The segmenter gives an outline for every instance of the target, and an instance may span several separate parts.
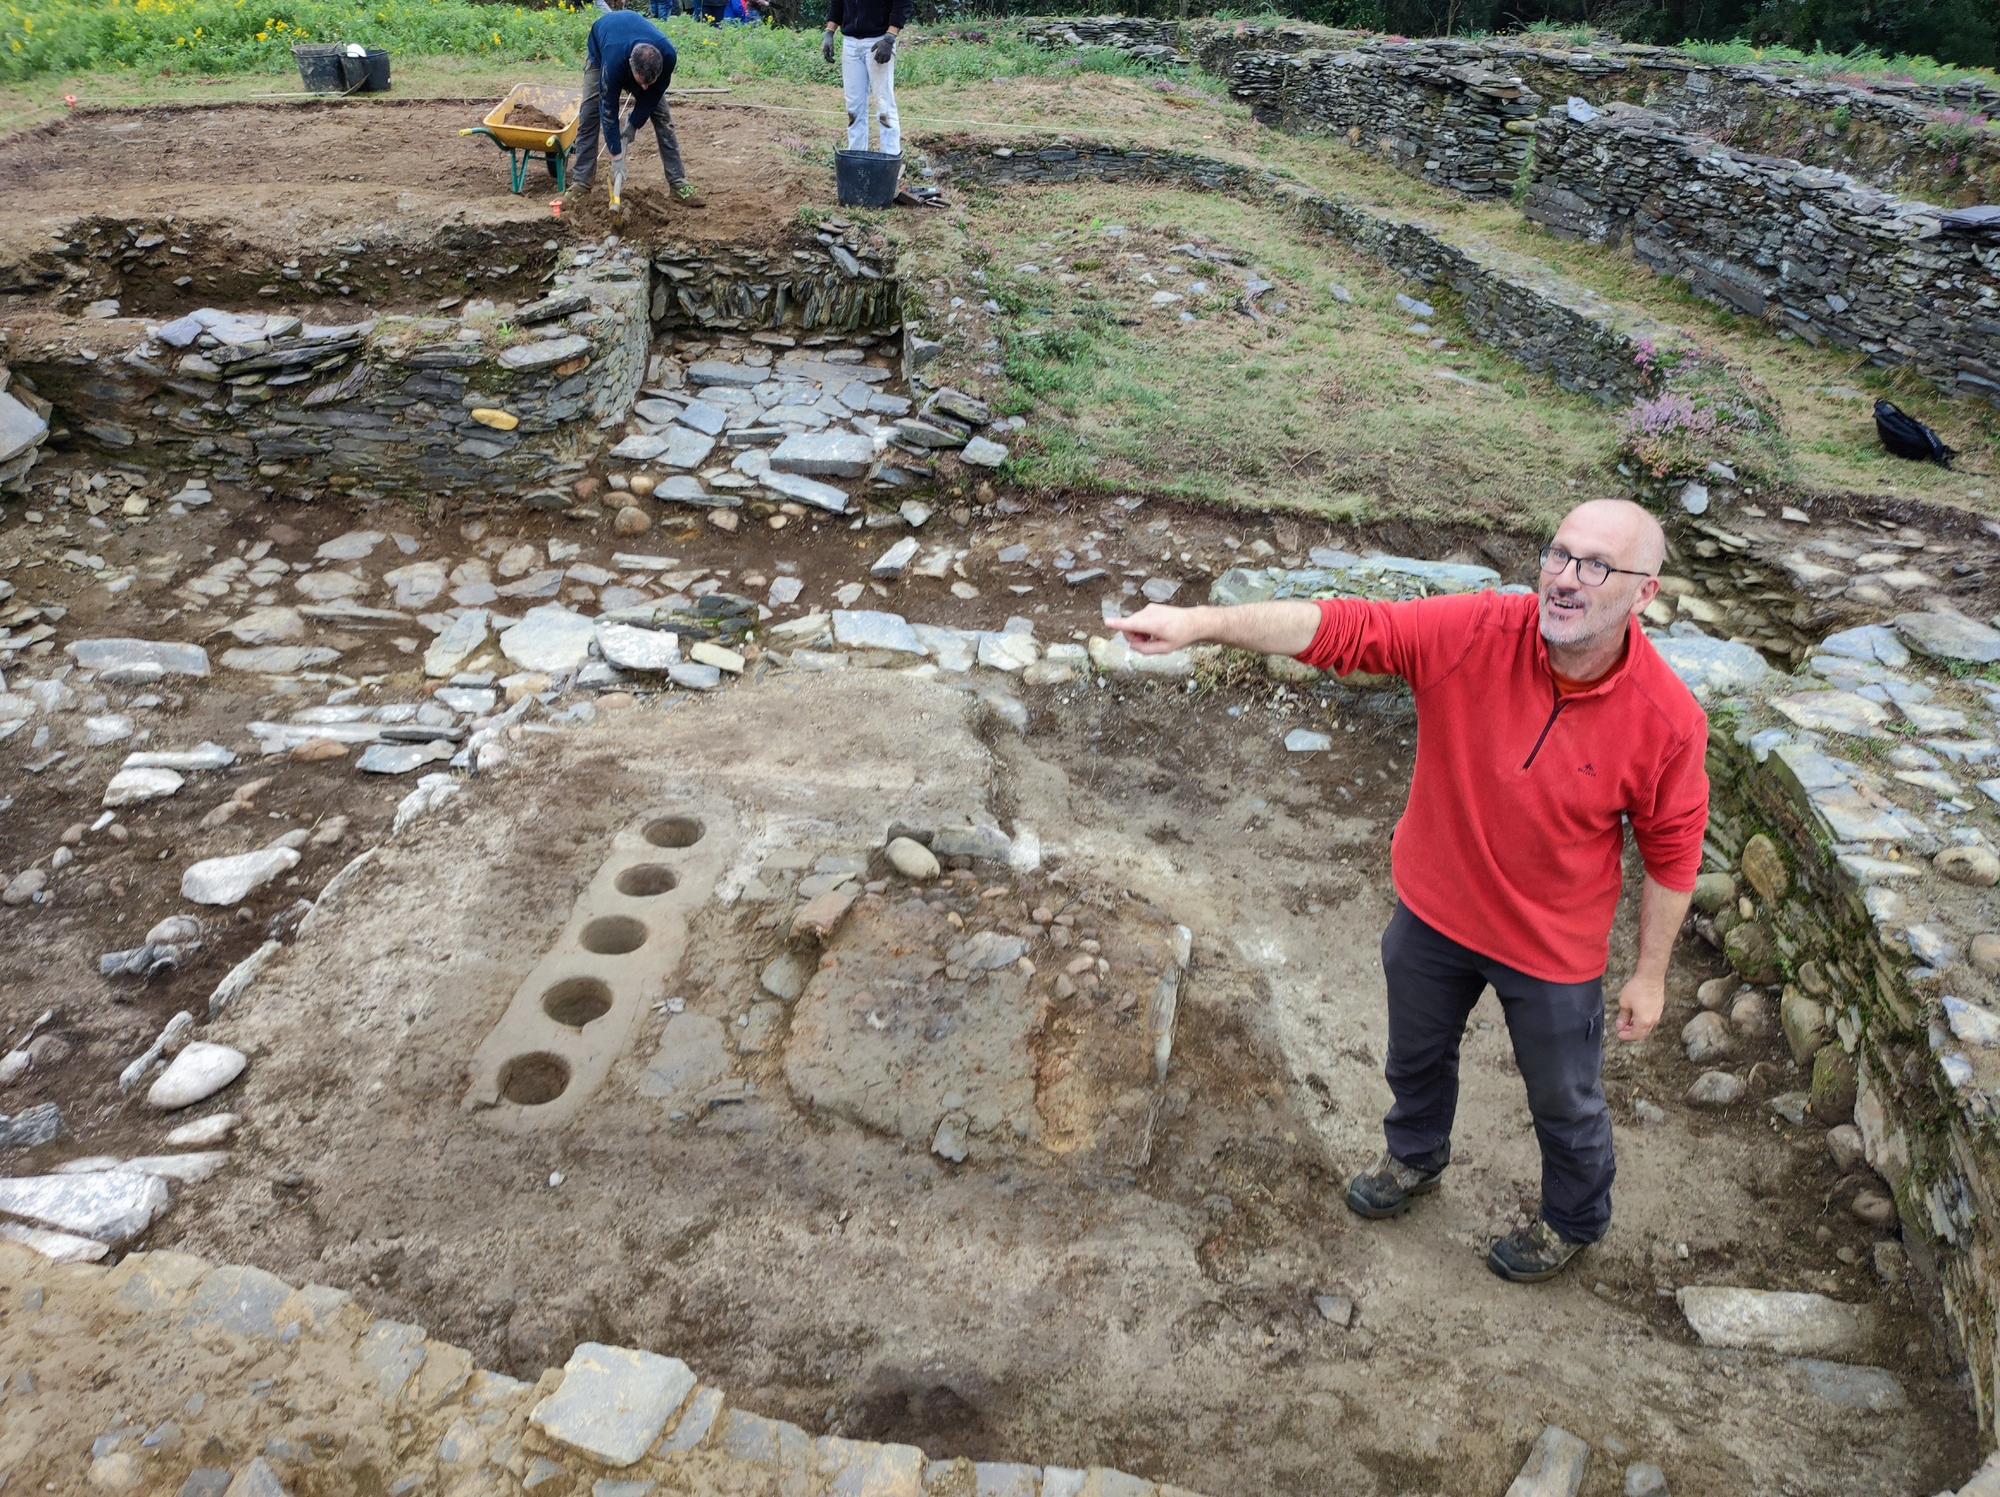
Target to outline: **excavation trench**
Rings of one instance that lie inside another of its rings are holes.
[[[1947,1486],[1971,1466],[1974,1435],[1932,1294],[1829,1196],[1843,1188],[1815,1129],[1775,1136],[1764,1099],[1728,1115],[1681,1105],[1690,1072],[1672,1042],[1610,1055],[1606,1078],[1622,1145],[1616,1231],[1560,1284],[1524,1293],[1484,1274],[1479,1252],[1534,1204],[1537,1154],[1500,1014],[1487,999],[1466,1038],[1461,1144],[1447,1188],[1405,1222],[1364,1226],[1339,1206],[1340,1182],[1378,1149],[1385,1030],[1375,941],[1392,908],[1386,849],[1412,767],[1414,714],[1401,694],[1328,687],[1286,694],[1250,671],[1182,686],[1090,678],[1024,692],[1028,729],[947,683],[833,668],[770,673],[712,697],[656,699],[556,733],[446,814],[392,839],[384,806],[356,812],[376,854],[229,1014],[229,1037],[253,1062],[226,1104],[250,1118],[233,1168],[188,1194],[151,1241],[328,1284],[530,1380],[589,1340],[674,1354],[746,1405],[822,1432],[919,1444],[933,1455],[1118,1467],[1207,1492],[1501,1491],[1547,1422],[1667,1467],[1679,1491],[1905,1492]],[[209,478],[241,506],[174,517],[186,543],[310,566],[350,526],[409,527],[413,550],[555,558],[601,450],[672,366],[718,351],[854,372],[903,399],[902,291],[893,258],[857,231],[792,223],[781,173],[709,234],[559,260],[563,233],[504,201],[425,244],[422,274],[323,245],[282,275],[191,225],[78,218],[67,249],[14,256],[10,362],[57,410],[56,470],[96,461]],[[911,618],[1002,632],[1019,611],[1048,643],[1099,631],[1100,598],[1010,561],[1104,543],[1136,564],[1170,543],[1190,570],[1219,575],[1267,530],[1266,556],[1383,550],[1487,564],[1521,583],[1543,538],[1387,527],[1371,532],[1095,500],[1032,508],[1004,494],[956,525],[958,600],[912,595]],[[902,491],[864,490],[856,527],[752,504],[754,518],[802,522],[733,536],[689,508],[656,507],[650,538],[686,595],[750,618],[774,577],[818,609],[870,568]],[[1694,1345],[1671,1294],[1690,1280],[1813,1289],[1880,1309],[1853,1361],[1881,1377]],[[1789,664],[1838,613],[1800,615],[1713,537],[1682,529],[1676,565],[1711,581],[1711,624]],[[253,949],[267,923],[340,866],[320,851],[301,890],[271,890],[171,988],[69,1030],[105,1065]],[[224,671],[210,698],[177,701],[180,729],[223,736],[304,686]],[[422,696],[411,644],[348,620],[325,689],[389,680]],[[140,808],[127,902],[170,904],[176,810]],[[143,633],[188,601],[158,579],[135,614],[79,589],[70,630]],[[266,803],[304,824],[355,800],[344,769],[320,765]],[[61,905],[56,948],[83,962],[110,943],[97,912]],[[26,830],[51,845],[80,811],[71,788],[24,799]],[[1670,1016],[1725,966],[1693,939],[1671,977]],[[439,491],[467,498],[463,526],[367,503]],[[942,874],[911,883],[885,861],[892,836],[927,842]],[[455,111],[435,105],[394,138],[413,161]],[[86,1142],[139,1151],[152,1134],[124,1115]],[[1301,755],[1276,747],[1295,726],[1324,727],[1332,747]],[[273,522],[262,497],[348,496]],[[92,540],[140,575],[145,535]],[[13,974],[41,1008],[50,972],[15,955]],[[211,292],[224,317],[163,340]],[[1782,1039],[1765,1035],[1761,1065],[1796,1082]],[[1632,962],[1633,909],[1614,938],[1613,971]],[[599,528],[585,566],[631,551]],[[339,175],[306,137],[296,171]],[[549,596],[603,603],[564,573]]]

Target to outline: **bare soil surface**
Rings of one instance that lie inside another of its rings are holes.
[[[1500,1491],[1545,1422],[1665,1467],[1680,1490],[1906,1494],[1954,1481],[1973,1457],[1964,1400],[1888,1240],[1853,1220],[1818,1128],[1785,1125],[1763,1104],[1804,1082],[1772,1039],[1742,1107],[1707,1112],[1681,1100],[1694,1072],[1671,1041],[1718,962],[1688,938],[1659,1039],[1607,1062],[1622,1151],[1616,1230],[1561,1283],[1536,1291],[1500,1285],[1479,1263],[1486,1242],[1533,1206],[1536,1154],[1503,1026],[1489,1003],[1468,1037],[1460,1149],[1445,1190],[1402,1223],[1360,1224],[1338,1202],[1343,1178],[1378,1149],[1384,1026],[1375,940],[1389,910],[1386,839],[1406,788],[1414,724],[1395,694],[1298,694],[1261,680],[1026,691],[1026,737],[987,724],[956,691],[857,673],[765,676],[713,700],[600,698],[595,723],[523,733],[514,768],[471,782],[457,809],[384,848],[309,939],[281,955],[245,1004],[201,1031],[251,1054],[248,1077],[210,1104],[249,1118],[228,1172],[186,1192],[151,1241],[335,1284],[523,1376],[592,1338],[675,1353],[752,1405],[820,1431],[912,1441],[937,1454],[1118,1466],[1216,1493]],[[79,841],[48,905],[0,910],[0,1017],[7,1042],[54,1009],[37,1066],[4,1094],[7,1111],[58,1102],[67,1136],[7,1163],[25,1173],[85,1154],[157,1151],[163,1122],[114,1085],[124,1064],[363,849],[380,845],[408,781],[253,753]],[[802,516],[729,534],[664,505],[643,537],[615,537],[606,504],[553,515],[465,506],[282,507],[238,492],[177,518],[160,503],[143,516],[8,506],[0,546],[11,602],[62,606],[59,635],[8,675],[18,691],[63,640],[125,634],[234,645],[225,628],[263,595],[214,597],[195,585],[253,552],[286,568],[269,601],[299,602],[300,579],[349,573],[361,604],[388,602],[387,571],[419,562],[494,565],[511,550],[616,572],[621,550],[673,556],[672,586],[762,595],[775,576],[802,584],[778,617],[828,606],[900,532]],[[1405,526],[1365,531],[1116,499],[1033,505],[991,494],[933,517],[920,539],[964,548],[963,575],[873,584],[861,601],[927,622],[994,628],[1021,614],[1046,642],[1098,630],[1099,603],[1159,574],[1198,579],[1327,544],[1486,562],[1521,578],[1530,540]],[[732,803],[727,865],[605,1076],[563,1127],[492,1127],[468,1083],[471,1061],[633,819],[700,795]],[[982,1018],[960,999],[898,1009],[879,962],[779,1013],[759,982],[809,881],[851,866],[873,879],[889,829],[957,815],[1038,831],[1046,853],[1032,875],[980,866],[900,917],[864,909],[856,930],[928,932],[877,943],[924,969],[953,962],[939,920],[1026,940],[1038,1017],[925,1062],[930,1027]],[[334,677],[314,683],[224,669],[135,713],[145,737],[90,749],[78,737],[84,705],[1,745],[0,841],[27,862],[94,820],[107,775],[131,747],[249,746],[244,723],[290,715],[346,682],[368,703],[423,700],[421,627],[315,624],[305,638],[343,650]],[[1118,973],[1077,1026],[1051,991],[1087,934],[1065,946],[1035,911],[1108,911],[1129,896],[1195,933],[1168,1078],[1067,1105],[1063,1069],[1078,1056],[1135,1054]],[[1847,1407],[1802,1363],[1694,1348],[1670,1296],[1687,1282],[1814,1290],[1885,1305],[1888,1330],[1869,1355],[1898,1381],[1892,1406]],[[180,909],[178,873],[194,859],[253,849],[294,826],[313,832],[298,869],[207,924],[187,965],[150,983],[97,977],[96,960]],[[891,1063],[829,1064],[806,1047],[914,1014]],[[961,1165],[929,1152],[930,1107],[976,1119]],[[362,561],[320,559],[321,543],[363,526],[384,534]],[[1333,731],[1333,753],[1286,755],[1279,740],[1301,722]],[[1071,589],[1056,556],[1096,551],[1108,576]],[[669,1033],[692,1020],[713,1040],[694,1072]],[[588,610],[597,586],[569,579],[558,597]],[[1317,1296],[1353,1302],[1349,1325],[1322,1316]],[[1618,1490],[1602,1460],[1588,1497]],[[80,470],[56,456],[36,481]],[[1612,967],[1630,963],[1629,916]]]
[[[1693,1071],[1665,1039],[1610,1061],[1623,1160],[1615,1232],[1559,1284],[1527,1291],[1490,1278],[1477,1255],[1533,1202],[1536,1153],[1503,1025],[1483,1006],[1467,1040],[1460,1151],[1445,1190],[1404,1222],[1364,1225],[1339,1206],[1340,1181],[1378,1147],[1383,1019],[1374,941],[1389,911],[1383,834],[1404,792],[1411,722],[1394,697],[1357,698],[1343,714],[1336,753],[1289,759],[1251,706],[1237,720],[1173,691],[1072,688],[1032,701],[1037,724],[1023,740],[980,729],[970,699],[945,687],[854,676],[777,679],[712,700],[632,710],[588,733],[548,741],[506,779],[383,852],[322,925],[279,961],[226,1030],[252,1067],[227,1104],[252,1118],[237,1166],[169,1218],[161,1242],[338,1284],[514,1373],[535,1372],[584,1338],[651,1346],[812,1429],[916,1442],[935,1452],[1120,1466],[1213,1492],[1500,1491],[1545,1422],[1662,1465],[1687,1492],[1905,1493],[1944,1485],[1971,1461],[1960,1398],[1919,1314],[1868,1269],[1869,1233],[1821,1207],[1833,1173],[1815,1130],[1785,1131],[1760,1106],[1718,1119],[1677,1100]],[[1045,864],[1033,878],[982,867],[931,899],[976,929],[1029,930],[1037,968],[1066,961],[1032,907],[1130,889],[1195,930],[1194,957],[1149,1162],[1133,1171],[1094,1153],[978,1146],[953,1166],[897,1132],[810,1107],[783,1074],[792,1014],[771,1034],[746,1024],[802,882],[828,857],[867,856],[887,827],[985,811],[1042,834]],[[739,807],[732,868],[619,1064],[574,1122],[547,1131],[501,1132],[465,1110],[465,1063],[625,823],[681,798],[722,795]],[[1707,1280],[1884,1299],[1890,1330],[1875,1350],[1907,1400],[1888,1412],[1838,1407],[1796,1362],[1693,1348],[1668,1296],[1675,1285]],[[646,1094],[641,1079],[668,1027],[694,1013],[722,1023],[740,1099],[704,1110]],[[1665,1036],[1692,1010],[1692,985],[1718,965],[1691,948],[1677,969]],[[1323,1319],[1316,1295],[1351,1298],[1351,1326]],[[1664,1124],[1632,1125],[1640,1096],[1666,1107]],[[1618,1489],[1602,1462],[1591,1494]]]
[[[555,215],[553,175],[536,161],[521,195],[511,193],[505,155],[485,136],[457,137],[490,109],[490,101],[343,102],[86,111],[9,139],[0,175],[16,207],[0,230],[0,291],[44,290],[86,270],[93,273],[80,295],[123,295],[128,309],[186,310],[191,294],[257,295],[261,278],[285,296],[347,282],[367,298],[445,288],[448,276],[499,267],[510,250],[537,264],[567,239],[600,231],[586,199]],[[659,164],[649,136],[636,144],[633,187],[649,189],[619,229],[673,243],[772,245],[793,231],[800,203],[835,201],[831,175],[778,145],[784,118],[691,98],[672,105],[683,156],[705,199],[698,211],[647,187]],[[107,282],[112,269],[89,263],[109,250],[122,281]],[[135,246],[149,231],[165,236],[159,246]],[[413,286],[410,271],[424,267],[432,278]],[[68,243],[85,251],[65,257],[55,247]],[[193,291],[173,282],[193,274]]]

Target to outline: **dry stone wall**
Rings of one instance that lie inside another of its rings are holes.
[[[559,507],[571,502],[556,486],[582,469],[608,427],[629,413],[646,378],[654,332],[786,330],[809,337],[893,331],[900,325],[900,289],[893,258],[843,224],[821,229],[813,246],[763,251],[626,247],[581,252],[541,300],[519,307],[474,303],[453,316],[386,314],[354,322],[314,324],[292,315],[201,308],[178,318],[27,319],[10,330],[9,361],[23,421],[45,408],[55,439],[98,447],[120,463],[313,492],[409,490],[513,495]]]
[[[131,1253],[115,1265],[55,1261],[0,1240],[0,1464],[21,1490],[285,1497],[287,1493],[594,1493],[598,1497],[694,1497],[775,1492],[890,1497],[1196,1497],[1116,1470],[929,1458],[918,1447],[811,1435],[797,1425],[749,1412],[674,1357],[587,1341],[533,1383],[478,1368],[465,1349],[427,1337],[422,1326],[370,1316],[348,1292],[313,1283],[298,1288],[254,1267],[216,1266],[181,1252]]]
[[[658,248],[654,253],[653,322],[661,328],[742,331],[785,328],[810,333],[891,332],[900,325],[901,287],[894,274],[894,257],[879,244],[863,239],[846,221],[832,220],[816,232],[817,248],[776,249],[771,251]]]
[[[2000,116],[2000,90],[1971,78],[1931,85],[1891,78],[1820,79],[1762,66],[1705,63],[1669,48],[1613,43],[1566,49],[1511,39],[1393,41],[1369,33],[1294,23],[1272,25],[1198,20],[1182,24],[1134,18],[1102,17],[1044,23],[1030,31],[1047,46],[1107,46],[1162,64],[1191,55],[1254,106],[1282,113],[1287,85],[1300,70],[1283,65],[1286,58],[1343,56],[1351,67],[1435,75],[1425,87],[1449,88],[1453,70],[1471,70],[1518,81],[1551,105],[1577,96],[1596,106],[1619,101],[1659,109],[1679,125],[1749,149],[1758,147],[1951,204],[2000,198],[2000,131],[1982,128],[1982,120]]]
[[[1968,931],[1953,930],[1929,902],[1944,882],[1925,866],[1940,841],[1921,815],[1900,810],[1885,791],[1885,777],[1854,761],[1851,749],[1783,728],[1756,733],[1723,716],[1712,731],[1709,767],[1714,797],[1708,841],[1710,868],[1731,882],[1714,891],[1710,926],[1745,979],[1782,982],[1781,1023],[1795,1061],[1812,1073],[1810,1112],[1825,1127],[1855,1126],[1869,1165],[1892,1187],[1907,1246],[1940,1287],[1946,1318],[1968,1366],[1982,1429],[1993,1434],[2000,1372],[2000,1154],[1989,1047],[2000,1034],[1990,1006],[1991,982],[1967,956]]]
[[[1078,182],[1157,182],[1227,192],[1263,202],[1429,286],[1449,288],[1469,333],[1531,369],[1547,374],[1563,387],[1609,402],[1622,402],[1659,391],[1675,361],[1659,357],[1685,342],[1675,329],[1631,315],[1524,258],[1490,248],[1470,249],[1449,244],[1424,225],[1311,190],[1277,175],[1187,153],[1066,145],[1009,147],[964,143],[932,147],[933,162],[957,177],[1021,186]]]
[[[1524,205],[1529,218],[1558,232],[1630,247],[1637,258],[1661,273],[1684,278],[1698,294],[1775,323],[1807,340],[1858,349],[1881,365],[1908,363],[1955,392],[2000,401],[2000,241],[1944,232],[1937,209],[1876,192],[1844,176],[1774,158],[1748,155],[1677,132],[1667,118],[1650,111],[1616,108],[1585,119],[1554,109],[1536,126],[1534,166]]]
[[[1295,25],[1268,27],[1201,23],[1181,28],[1182,42],[1264,118],[1289,128],[1343,136],[1439,186],[1472,196],[1520,195],[1530,218],[1560,232],[1624,245],[1658,271],[1686,278],[1697,293],[1764,317],[1807,339],[1861,350],[1879,365],[1911,365],[1951,391],[2000,402],[2000,242],[1954,231],[1938,208],[1793,159],[1755,155],[1706,141],[1672,115],[1612,102],[1622,92],[1679,101],[1691,120],[1709,120],[1738,106],[1707,103],[1720,92],[1734,98],[1782,97],[1799,109],[1856,107],[1845,93],[1796,80],[1709,69],[1655,48],[1557,55],[1521,45],[1436,39],[1419,42],[1359,41],[1356,34]],[[1040,30],[1046,45],[1087,34],[1095,45],[1120,45],[1121,23],[1105,20]],[[1871,107],[1871,119],[1899,118],[1904,156],[1916,153],[1922,109],[1902,100]],[[1158,47],[1158,22],[1147,22],[1128,47]],[[1654,89],[1652,76],[1674,76],[1677,89]]]

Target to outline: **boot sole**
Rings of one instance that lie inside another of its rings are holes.
[[[1350,1188],[1345,1197],[1345,1203],[1354,1214],[1370,1220],[1385,1220],[1399,1217],[1408,1211],[1415,1197],[1427,1194],[1437,1189],[1441,1178],[1434,1178],[1426,1182],[1410,1188],[1396,1204],[1386,1208],[1375,1205]]]

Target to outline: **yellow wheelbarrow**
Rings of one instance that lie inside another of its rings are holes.
[[[579,89],[525,84],[518,85],[475,126],[459,130],[459,136],[485,135],[509,155],[512,192],[523,194],[530,162],[535,155],[542,155],[558,192],[566,190],[568,165],[578,131],[582,94]],[[518,123],[516,117],[531,109],[543,117],[530,126]],[[546,121],[558,121],[558,127],[551,132]]]

